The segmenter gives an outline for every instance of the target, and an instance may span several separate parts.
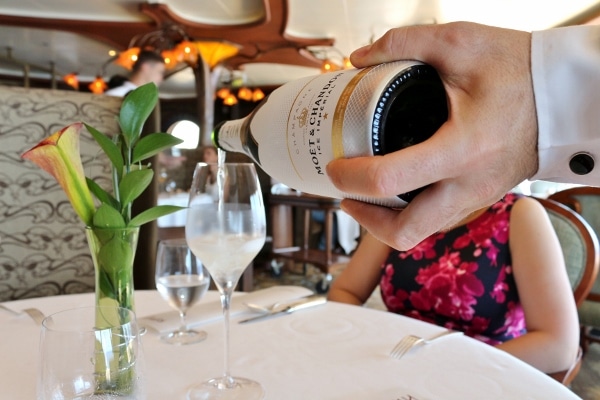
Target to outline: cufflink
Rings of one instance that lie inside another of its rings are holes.
[[[594,159],[589,153],[581,152],[573,155],[569,162],[569,167],[574,174],[581,175],[585,175],[590,173],[593,169],[595,164]]]

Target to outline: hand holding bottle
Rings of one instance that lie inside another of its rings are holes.
[[[530,68],[530,45],[531,37],[529,33],[468,23],[444,24],[393,29],[371,45],[357,50],[351,56],[352,63],[358,68],[395,60],[413,59],[422,61],[433,66],[442,78],[447,93],[450,113],[448,121],[428,141],[379,157],[361,157],[349,159],[338,159],[328,164],[327,172],[331,180],[339,190],[357,195],[385,197],[430,185],[401,211],[352,200],[343,200],[342,207],[377,238],[395,248],[406,251],[434,232],[451,227],[470,213],[496,201],[516,185],[537,171],[537,123]]]

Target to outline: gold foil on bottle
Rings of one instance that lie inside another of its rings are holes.
[[[366,74],[370,72],[373,67],[369,67],[362,70],[353,77],[341,93],[335,108],[332,124],[332,147],[334,159],[345,158],[343,135],[343,125],[346,108],[352,93],[360,81]]]

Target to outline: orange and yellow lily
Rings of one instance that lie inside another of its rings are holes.
[[[63,189],[74,209],[84,223],[88,226],[92,225],[93,217],[96,210],[91,193],[87,185],[83,167],[80,157],[80,132],[85,126],[81,123],[74,123],[53,134],[22,155],[22,159],[28,159],[53,176]]]

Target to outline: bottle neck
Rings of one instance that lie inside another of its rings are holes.
[[[260,165],[260,159],[258,149],[258,144],[254,138],[250,129],[250,125],[252,114],[244,118],[236,120],[223,122],[216,126],[213,132],[212,139],[215,146],[225,151],[243,153],[251,157],[254,161]]]

